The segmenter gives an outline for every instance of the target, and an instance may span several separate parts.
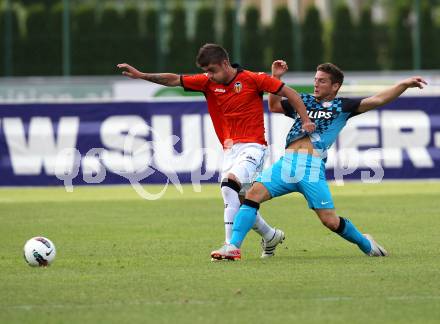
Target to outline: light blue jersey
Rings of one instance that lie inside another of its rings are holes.
[[[309,116],[316,126],[315,130],[310,136],[314,149],[321,153],[319,157],[312,154],[288,151],[275,163],[265,170],[256,180],[264,186],[272,198],[295,192],[301,193],[306,199],[310,208],[315,210],[331,210],[335,208],[334,204],[325,176],[325,161],[328,149],[333,144],[349,118],[359,114],[357,110],[361,100],[357,100],[341,98],[336,98],[329,102],[316,100],[314,96],[306,94],[300,94]],[[364,235],[346,218],[339,217],[339,224],[336,229],[327,224],[326,226],[348,241],[355,244],[366,254],[370,256],[386,256],[387,252],[370,238]],[[245,236],[254,225],[256,220],[259,204],[251,199],[245,199],[234,221],[233,234],[230,243],[235,247],[240,248]],[[302,131],[301,120],[290,104],[285,100],[281,102],[286,115],[294,119],[294,123],[286,138],[286,147],[297,140],[308,135]],[[317,213],[325,225],[323,215],[332,215]]]
[[[335,141],[338,135],[345,125],[348,119],[359,114],[356,111],[359,106],[361,99],[334,98],[332,101],[318,101],[313,95],[301,93],[300,95],[303,102],[306,107],[309,118],[315,123],[316,127],[315,131],[309,135],[313,145],[316,150],[321,153],[321,158],[325,160],[327,157],[327,151]],[[294,123],[291,128],[286,138],[286,147],[296,140],[307,136],[302,130],[302,124],[299,116],[287,100],[282,100],[281,104],[285,112],[285,115],[294,119]]]
[[[328,149],[333,144],[349,118],[359,114],[357,110],[361,100],[357,99],[336,98],[331,101],[318,101],[314,96],[307,94],[300,94],[306,107],[309,117],[316,125],[315,131],[309,135],[315,150],[321,153],[319,157],[308,154],[287,152],[280,160],[264,171],[256,180],[266,187],[273,198],[293,192],[301,192],[308,202],[310,208],[317,209],[334,209],[334,204],[325,177],[325,163]],[[281,102],[286,115],[295,120],[286,138],[286,147],[296,140],[308,135],[302,131],[301,119],[286,99]]]

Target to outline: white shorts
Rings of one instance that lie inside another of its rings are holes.
[[[240,182],[242,186],[239,194],[244,194],[249,189],[256,178],[259,175],[263,168],[266,151],[266,146],[256,143],[236,143],[231,148],[224,151],[224,156],[222,170],[222,180],[226,178],[228,174],[233,174]]]

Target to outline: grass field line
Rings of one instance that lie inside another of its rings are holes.
[[[121,302],[96,303],[84,304],[35,304],[13,305],[0,305],[0,309],[16,309],[29,310],[45,308],[54,308],[67,309],[71,308],[78,309],[96,308],[122,306],[151,305],[163,306],[172,305],[210,305],[223,304],[225,300],[201,300],[181,299],[183,300],[169,301],[163,301],[141,300],[121,303]],[[434,295],[430,296],[422,295],[403,295],[401,296],[358,296],[354,297],[346,296],[327,296],[305,297],[299,297],[283,298],[283,302],[289,301],[296,302],[300,301],[327,302],[354,301],[376,299],[390,301],[404,301],[427,300],[440,300],[440,295]],[[247,298],[242,300],[235,298],[231,298],[231,302],[233,301],[234,305],[248,302]]]

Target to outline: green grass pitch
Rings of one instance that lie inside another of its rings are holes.
[[[339,214],[349,218],[364,232],[371,233],[392,255],[388,258],[370,258],[363,255],[357,247],[346,242],[323,227],[299,195],[291,195],[262,204],[262,213],[270,223],[284,230],[287,238],[271,260],[261,260],[258,235],[250,233],[242,248],[242,261],[211,263],[209,256],[211,250],[220,246],[223,240],[223,206],[217,186],[205,186],[201,193],[194,193],[190,187],[184,187],[183,195],[171,189],[161,200],[149,201],[140,199],[131,187],[76,187],[73,193],[66,193],[63,188],[35,189],[0,189],[0,323],[294,323],[438,323],[440,319],[440,182],[386,182],[381,184],[349,183],[342,187],[331,187]],[[22,249],[26,240],[35,235],[45,235],[57,246],[57,257],[54,264],[47,268],[30,268],[22,258]]]

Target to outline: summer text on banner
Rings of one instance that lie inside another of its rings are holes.
[[[204,102],[200,101],[177,102],[49,104],[0,105],[0,186],[64,185],[66,179],[74,185],[82,184],[162,183],[191,183],[218,182],[222,153]],[[334,146],[330,149],[327,164],[327,178],[339,181],[347,179],[357,179],[369,182],[377,182],[383,179],[440,178],[440,97],[403,97],[382,108],[350,119]],[[266,136],[270,145],[266,166],[276,161],[283,153],[285,136],[293,121],[283,115],[267,113],[265,114]]]

